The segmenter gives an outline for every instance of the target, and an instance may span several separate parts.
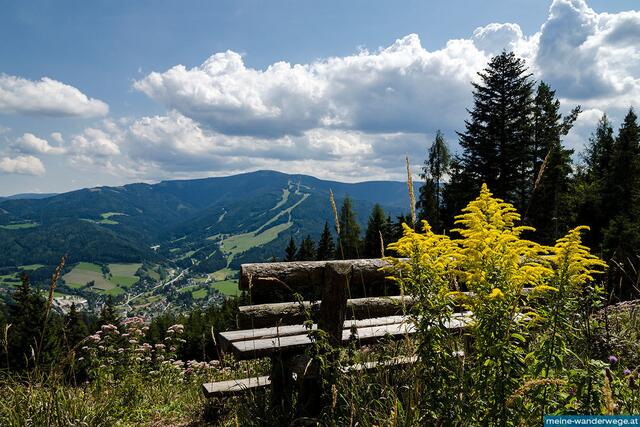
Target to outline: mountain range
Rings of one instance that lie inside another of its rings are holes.
[[[66,253],[70,263],[82,261],[99,262],[160,262],[188,266],[199,264],[205,269],[233,268],[244,262],[253,262],[282,257],[284,248],[292,235],[297,242],[308,234],[317,239],[326,221],[333,225],[333,215],[329,200],[329,190],[333,190],[338,208],[346,195],[352,199],[357,218],[364,230],[368,216],[374,204],[379,203],[392,218],[409,210],[406,182],[376,181],[349,183],[322,180],[306,175],[294,175],[271,171],[259,171],[231,176],[189,180],[164,181],[156,184],[137,183],[116,187],[95,187],[54,195],[23,195],[0,200],[0,267],[36,264],[53,265]]]

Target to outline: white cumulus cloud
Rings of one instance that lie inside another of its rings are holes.
[[[10,113],[62,117],[68,116],[83,117],[97,117],[107,115],[109,109],[107,104],[102,101],[88,97],[77,88],[52,79],[47,77],[34,81],[15,76],[0,73],[0,113]]]
[[[427,131],[436,126],[451,126],[454,115],[459,117],[470,98],[471,81],[480,67],[486,63],[486,57],[469,41],[460,40],[450,41],[444,49],[432,53],[423,48],[417,35],[412,34],[398,40],[388,47],[373,52],[363,51],[350,56],[329,58],[308,64],[290,64],[286,62],[277,62],[262,70],[247,68],[240,54],[230,51],[214,54],[199,66],[188,69],[180,64],[162,73],[154,72],[134,83],[134,88],[169,108],[225,134],[279,137],[286,134],[299,135],[313,128],[351,129],[381,132],[414,131]]]
[[[45,174],[45,167],[39,158],[29,155],[24,156],[18,156],[13,158],[7,157],[0,158],[0,172],[7,174],[11,174],[34,175],[39,176]]]
[[[73,136],[71,140],[70,152],[75,155],[81,155],[100,158],[106,158],[116,156],[121,153],[120,146],[122,144],[125,135],[123,130],[114,122],[110,120],[105,120],[101,127],[93,127],[87,128],[80,134]]]
[[[14,141],[13,148],[22,153],[31,154],[63,154],[66,150],[62,147],[50,145],[48,141],[38,137],[30,133],[25,133]]]

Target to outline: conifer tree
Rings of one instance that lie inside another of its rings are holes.
[[[297,260],[296,259],[297,251],[297,247],[295,242],[292,236],[291,235],[288,245],[285,250],[285,261],[289,262]]]
[[[587,168],[586,172],[589,178],[593,180],[603,180],[609,167],[613,153],[615,142],[613,127],[605,112],[599,121],[596,129],[590,139],[586,152],[586,156],[585,160]]]
[[[382,249],[383,240],[385,245],[392,242],[384,241],[388,233],[389,224],[387,222],[384,211],[379,204],[375,204],[369,218],[364,240],[363,255],[367,258],[380,258],[383,252]]]
[[[604,202],[608,209],[617,214],[628,216],[630,215],[633,201],[634,192],[638,187],[639,175],[640,135],[637,122],[637,117],[632,108],[626,115],[615,142],[610,165],[607,169],[606,182],[604,197]]]
[[[21,284],[17,286],[15,291],[12,296],[13,302],[9,307],[9,322],[12,326],[9,330],[8,350],[10,368],[14,370],[20,370],[32,366],[34,362],[33,357],[37,352],[37,347],[44,320],[45,306],[45,300],[35,291],[31,287],[28,276],[23,273],[21,280]]]
[[[65,324],[67,343],[68,349],[72,349],[80,342],[89,335],[89,330],[81,314],[77,309],[75,303],[72,303],[69,312],[65,317]]]
[[[446,193],[449,212],[458,212],[479,190],[482,183],[486,183],[497,196],[514,203],[517,209],[524,213],[527,197],[530,192],[532,134],[533,99],[532,94],[533,82],[523,60],[518,58],[512,52],[504,52],[492,58],[484,72],[479,72],[481,83],[473,83],[474,91],[474,107],[469,111],[470,119],[465,121],[465,131],[458,133],[460,144],[463,150],[458,163],[464,173],[457,173],[451,177],[452,188]]]
[[[441,201],[442,197],[442,182],[449,169],[450,159],[449,151],[443,136],[442,132],[438,130],[434,141],[429,150],[428,157],[425,161],[420,176],[424,181],[423,185],[420,188],[419,198],[416,206],[419,210],[419,219],[423,219],[428,221],[436,232],[440,232],[442,228],[441,211],[442,205]]]
[[[98,322],[99,326],[110,324],[115,325],[119,324],[119,318],[113,299],[110,294],[107,298],[100,311]]]
[[[596,129],[590,138],[585,155],[585,168],[579,169],[572,183],[573,200],[571,209],[574,213],[575,219],[574,224],[587,224],[590,228],[590,232],[585,235],[585,244],[602,253],[603,231],[609,222],[610,216],[609,211],[603,203],[603,194],[606,190],[608,169],[612,166],[611,161],[615,144],[614,129],[605,113],[599,121]]]
[[[331,260],[335,258],[335,244],[329,227],[328,222],[325,221],[324,227],[318,243],[316,258],[318,260]]]
[[[316,252],[315,245],[310,235],[307,235],[301,242],[296,257],[297,260],[302,261],[307,261],[314,260],[316,256]]]
[[[607,170],[603,195],[603,204],[612,217],[604,231],[603,245],[605,256],[613,260],[610,264],[609,283],[615,293],[622,298],[627,298],[633,295],[637,281],[634,272],[640,271],[640,261],[638,257],[638,249],[640,245],[640,195],[638,191],[640,184],[640,130],[635,112],[631,108],[624,120],[614,144],[610,166]]]
[[[565,150],[560,139],[568,133],[576,119],[580,109],[576,108],[565,118],[559,113],[560,103],[555,97],[555,91],[542,81],[538,86],[534,102],[534,113],[532,147],[531,151],[533,168],[529,186],[533,189],[523,219],[537,230],[536,237],[542,243],[551,244],[570,227],[569,189],[573,150]]]
[[[352,209],[352,202],[349,197],[345,197],[339,213],[340,232],[338,238],[339,246],[345,259],[355,259],[360,257],[360,228],[356,218],[356,216]]]

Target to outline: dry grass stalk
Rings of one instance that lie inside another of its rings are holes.
[[[602,391],[602,398],[604,406],[606,411],[606,415],[611,415],[615,414],[616,406],[611,385],[612,381],[611,371],[607,368],[605,371],[604,383]]]
[[[532,192],[535,192],[543,176],[546,167],[548,163],[551,152],[551,150],[549,150],[549,151],[546,155],[541,166],[536,178]]]
[[[408,156],[406,156],[406,160],[407,182],[409,195],[412,223],[412,227],[415,228],[416,222],[416,213],[415,209],[416,203],[415,199],[413,182],[410,167]]]
[[[566,385],[566,381],[561,379],[553,378],[541,378],[543,379],[538,379],[527,381],[512,394],[507,401],[507,406],[511,406],[517,399],[523,397],[531,390],[540,386],[554,385],[559,386]]]
[[[385,249],[383,236],[381,231],[379,229],[379,234],[381,249],[381,258],[385,258]]]
[[[66,255],[61,258],[61,259],[52,276],[50,284],[49,289],[47,304],[45,310],[45,314],[40,338],[36,354],[34,357],[36,363],[38,363],[40,358],[40,354],[42,349],[44,336],[45,336],[46,328],[51,310],[53,302],[54,291],[61,276],[62,270],[66,262]]]
[[[340,226],[338,214],[336,205],[334,195],[331,189],[330,190],[330,199],[331,207],[333,212],[335,224],[335,228],[338,235],[340,235]]]

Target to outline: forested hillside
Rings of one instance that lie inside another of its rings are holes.
[[[365,221],[374,203],[381,203],[391,216],[409,210],[406,195],[406,184],[397,182],[370,182],[351,184],[319,180],[308,176],[261,171],[228,177],[166,182],[85,189],[41,199],[0,200],[0,267],[17,266],[38,263],[49,265],[55,264],[63,254],[68,254],[70,264],[78,261],[105,262],[173,261],[187,258],[201,250],[210,252],[225,238],[235,235],[263,234],[258,242],[243,242],[243,247],[235,249],[236,264],[242,260],[258,261],[273,257],[280,257],[287,240],[302,232],[318,237],[325,222],[330,219],[329,188],[339,201],[348,195],[353,199],[359,221]]]

